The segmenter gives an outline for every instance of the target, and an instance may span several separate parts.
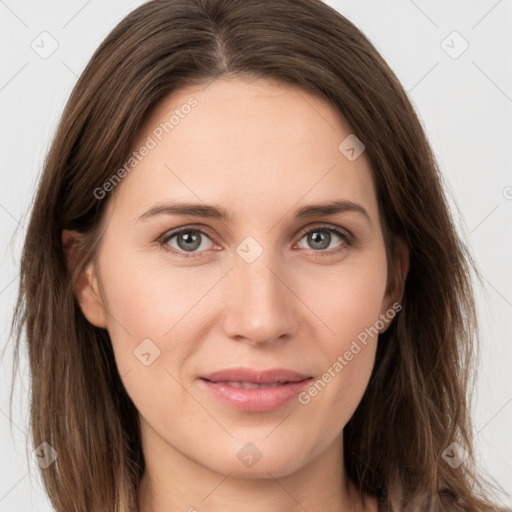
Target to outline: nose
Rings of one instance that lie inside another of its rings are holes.
[[[286,269],[270,256],[270,251],[264,251],[255,261],[249,263],[239,256],[235,258],[234,267],[229,274],[224,285],[224,304],[223,325],[224,333],[231,339],[261,346],[274,344],[294,337],[299,326],[298,309],[301,303],[293,292],[293,280],[290,271]]]

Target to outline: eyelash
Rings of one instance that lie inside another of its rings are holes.
[[[344,250],[351,247],[353,243],[353,236],[346,230],[328,225],[320,225],[300,231],[299,241],[307,234],[317,231],[325,231],[334,232],[345,242],[337,248],[328,250],[320,250],[316,251],[311,249],[314,253],[314,258],[331,257]],[[169,246],[168,243],[171,239],[183,232],[191,231],[192,232],[198,232],[212,239],[212,237],[208,230],[200,227],[186,227],[176,229],[170,232],[166,232],[158,241],[159,245],[172,254],[185,259],[199,257],[204,251],[187,253],[186,251],[179,251]]]

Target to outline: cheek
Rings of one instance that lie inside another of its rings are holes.
[[[354,301],[347,304],[343,303],[337,308],[338,316],[332,316],[331,325],[336,335],[329,338],[319,339],[318,350],[322,355],[322,365],[319,373],[299,399],[301,403],[313,408],[317,424],[321,426],[327,439],[333,438],[341,431],[357,409],[367,387],[374,365],[378,336],[372,328],[378,315],[378,309],[367,301]]]
[[[109,313],[108,328],[118,369],[128,394],[142,415],[147,418],[156,412],[162,415],[163,403],[166,409],[172,401],[172,410],[186,410],[188,403],[180,403],[183,393],[179,383],[184,381],[183,371],[184,364],[206,336],[207,326],[205,322],[204,305],[208,303],[205,297],[219,278],[210,268],[200,272],[198,268],[172,267],[161,258],[151,257],[141,252],[109,260],[105,259],[102,268],[102,279],[107,294]]]
[[[309,395],[309,404],[313,408],[316,424],[320,426],[319,430],[322,434],[322,439],[333,439],[341,432],[355,412],[366,390],[372,372],[376,343],[361,346],[358,353],[353,355],[352,359],[348,361],[345,356],[328,367],[323,375],[318,378],[307,391]],[[303,396],[303,400],[308,398]]]
[[[191,316],[196,311],[192,307],[204,293],[199,286],[190,286],[185,274],[178,269],[163,268],[142,255],[118,258],[114,263],[103,267],[103,281],[107,294],[109,313],[108,328],[119,373],[127,393],[141,415],[153,424],[155,417],[169,418],[169,411],[187,410],[180,385],[182,377],[179,371],[182,360],[186,360],[192,350],[194,337],[188,329],[187,313]]]
[[[325,420],[335,418],[336,428],[342,428],[356,409],[364,393],[373,369],[378,337],[379,322],[386,285],[386,263],[384,253],[380,254],[376,251],[376,257],[345,266],[327,282],[321,282],[314,295],[310,296],[313,300],[316,314],[323,320],[328,329],[322,331],[328,335],[317,336],[317,350],[321,355],[323,372],[308,390],[304,400],[311,399],[326,415]]]
[[[151,258],[138,254],[134,254],[124,251],[127,255],[103,260],[101,277],[106,296],[106,305],[108,312],[108,329],[112,342],[119,370],[121,375],[131,370],[139,370],[144,363],[152,360],[150,368],[154,369],[162,366],[162,361],[170,357],[180,357],[180,347],[184,345],[179,343],[170,350],[167,346],[170,340],[174,339],[180,328],[180,321],[197,301],[200,290],[198,286],[186,286],[186,276],[178,269],[165,269],[151,262]],[[150,353],[141,362],[139,355]]]
[[[322,281],[320,287],[309,286],[311,290],[316,290],[309,298],[318,316],[323,319],[330,332],[329,338],[335,342],[326,344],[337,352],[348,350],[350,343],[360,335],[364,339],[364,334],[369,329],[375,326],[383,309],[383,304],[387,281],[387,273],[385,256],[382,249],[359,260],[355,259],[349,264],[340,267],[336,273],[332,273]]]
[[[163,338],[185,316],[211,287],[215,277],[207,274],[202,274],[196,270],[166,264],[165,259],[155,254],[134,253],[126,257],[113,260],[103,268],[105,286],[108,290],[107,299],[113,329],[119,330],[119,323],[134,337],[148,337]]]

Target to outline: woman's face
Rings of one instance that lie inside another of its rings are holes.
[[[395,314],[394,297],[386,296],[387,272],[385,248],[370,169],[362,146],[327,103],[300,90],[260,80],[253,82],[221,79],[205,87],[184,88],[165,100],[152,114],[137,142],[134,156],[108,205],[105,231],[94,267],[89,267],[90,288],[80,298],[83,311],[93,324],[108,328],[123,383],[140,414],[144,451],[167,461],[171,455],[224,475],[261,477],[286,475],[329,453],[339,459],[342,447],[342,430],[361,400],[373,368],[377,340],[376,329],[385,330]],[[254,372],[216,376],[211,373],[242,368]],[[325,212],[311,205],[332,205],[337,201],[341,206]],[[177,207],[184,203],[190,205],[180,214]],[[257,374],[275,368],[275,374]]]

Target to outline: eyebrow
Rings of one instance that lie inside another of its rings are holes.
[[[156,204],[137,218],[136,221],[139,222],[155,216],[164,214],[169,215],[181,215],[193,217],[208,218],[228,222],[232,218],[227,209],[220,207],[198,203],[182,202],[172,202],[174,203]],[[365,208],[361,205],[348,200],[337,200],[321,204],[313,204],[303,206],[296,210],[295,217],[299,219],[303,218],[307,218],[319,215],[330,215],[348,212],[353,212],[361,214],[371,226],[371,219]]]

